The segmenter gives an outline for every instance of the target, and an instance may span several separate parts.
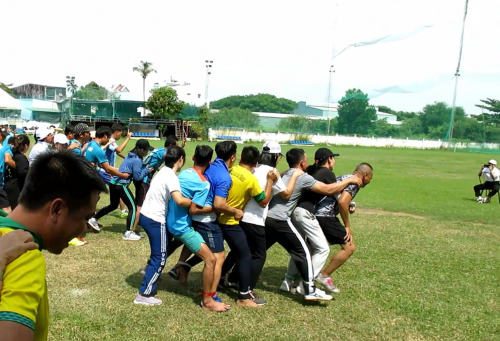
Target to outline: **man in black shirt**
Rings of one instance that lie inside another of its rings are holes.
[[[324,285],[328,292],[340,293],[339,289],[335,287],[331,278],[331,274],[342,265],[355,252],[355,246],[351,232],[351,226],[349,218],[349,214],[355,213],[355,203],[352,201],[361,187],[356,184],[348,184],[341,193],[331,196],[327,196],[318,202],[316,213],[316,217],[321,227],[326,238],[331,245],[339,244],[342,249],[333,256],[328,266],[317,276],[316,281]],[[343,175],[336,178],[336,181],[342,181],[351,177],[357,177],[362,179],[362,188],[370,183],[373,175],[373,169],[371,165],[367,163],[362,163],[356,167],[353,174]],[[339,212],[345,225],[342,225],[337,217]]]
[[[313,278],[317,279],[319,274],[326,262],[330,251],[329,245],[325,236],[314,214],[318,203],[326,196],[309,190],[304,192],[291,217],[293,225],[295,226],[302,236],[306,237],[307,243],[311,251],[311,258],[313,270]],[[326,184],[331,184],[336,182],[336,178],[333,170],[335,163],[335,156],[339,156],[339,154],[335,154],[326,148],[319,148],[315,154],[315,163],[307,168],[307,172],[317,180]],[[298,272],[294,262],[290,260],[285,278],[281,289],[286,291],[292,285],[293,287],[293,281]],[[299,285],[298,289],[300,293],[302,289]]]

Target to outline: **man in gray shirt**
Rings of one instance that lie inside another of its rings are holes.
[[[332,300],[331,296],[316,288],[313,281],[313,271],[311,257],[307,244],[292,223],[290,217],[304,190],[308,190],[328,196],[341,191],[348,185],[354,183],[361,185],[361,180],[355,177],[349,178],[343,181],[330,184],[326,184],[316,180],[311,176],[306,173],[298,178],[293,192],[289,200],[285,200],[278,196],[274,196],[270,204],[268,213],[265,224],[266,230],[266,245],[267,250],[277,242],[281,245],[288,251],[298,270],[302,278],[304,285],[305,300]],[[285,184],[287,184],[296,168],[306,171],[308,164],[307,156],[303,149],[294,148],[286,153],[286,159],[290,169],[283,174],[282,178]]]

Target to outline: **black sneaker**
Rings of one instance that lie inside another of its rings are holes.
[[[250,296],[251,294],[251,300],[258,305],[262,306],[263,305],[266,303],[266,300],[263,298],[257,296],[254,292],[255,291],[251,291]]]

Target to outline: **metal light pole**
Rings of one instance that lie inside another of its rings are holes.
[[[206,60],[205,62],[206,64],[206,77],[205,96],[205,104],[207,107],[207,108],[209,107],[208,96],[209,81],[209,77],[210,77],[213,64],[213,61]]]
[[[335,72],[334,67],[332,64],[330,67],[329,74],[329,78],[328,97],[328,111],[327,118],[328,122],[327,127],[327,136],[329,135],[330,131],[330,108],[331,96],[331,92],[332,74]]]

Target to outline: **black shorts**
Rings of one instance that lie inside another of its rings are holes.
[[[135,202],[136,206],[141,207],[142,207],[143,204],[147,193],[149,189],[150,185],[145,183],[141,181],[134,181],[134,185],[136,190],[135,195]]]
[[[10,207],[10,202],[8,198],[8,196],[4,189],[0,189],[0,208],[6,208]]]
[[[333,245],[337,244],[341,245],[345,244],[344,238],[347,234],[345,228],[337,217],[326,217],[316,216],[322,230],[328,242]]]

